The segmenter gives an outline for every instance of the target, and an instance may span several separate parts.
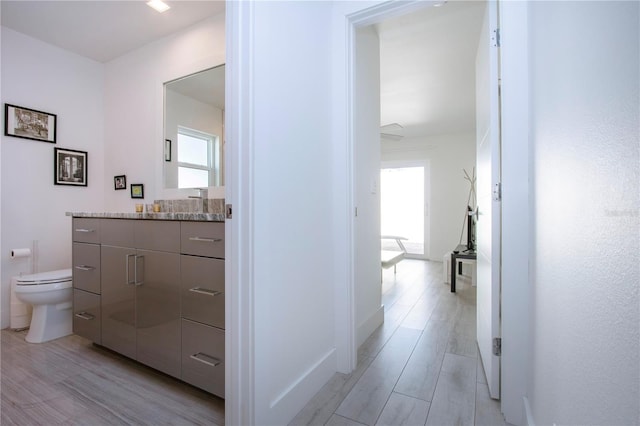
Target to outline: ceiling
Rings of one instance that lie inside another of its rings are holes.
[[[451,0],[439,7],[429,7],[376,25],[380,40],[381,70],[381,125],[400,124],[405,138],[453,133],[472,132],[475,126],[475,56],[484,8],[484,1]],[[13,1],[1,0],[1,25],[100,62],[106,62],[158,39],[169,35],[208,17],[224,12],[224,1],[192,1],[182,0],[166,1],[172,8],[161,14],[148,7],[143,0],[117,1]]]
[[[380,41],[381,70],[381,126],[397,123],[402,126],[405,138],[468,132],[473,132],[475,128],[475,58],[485,6],[485,1],[458,1],[454,0],[437,7],[427,7],[415,12],[377,24]]]
[[[116,1],[33,1],[29,0],[13,1],[1,0],[1,25],[100,62],[107,62],[137,48],[190,26],[208,17],[225,12],[225,1],[192,1],[182,0],[166,1],[172,8],[161,14],[147,6],[145,0]]]

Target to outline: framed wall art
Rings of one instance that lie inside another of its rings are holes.
[[[55,114],[48,113],[14,105],[9,104],[5,104],[5,121],[4,132],[5,136],[9,136],[51,143],[56,143],[57,117]]]
[[[82,151],[59,148],[54,148],[54,184],[59,185],[87,186],[88,182],[88,152]]]
[[[124,175],[120,175],[118,176],[114,176],[114,189],[117,190],[122,190],[126,189],[126,176]]]
[[[144,197],[144,188],[143,184],[132,184],[130,185],[131,189],[131,198],[136,198],[143,199]]]

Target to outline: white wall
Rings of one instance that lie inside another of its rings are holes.
[[[383,141],[381,161],[421,160],[426,160],[430,162],[431,184],[431,189],[425,188],[425,198],[430,194],[430,199],[424,198],[428,205],[428,217],[430,232],[430,237],[427,242],[431,260],[442,261],[444,253],[452,251],[459,242],[466,211],[467,201],[469,196],[470,184],[464,177],[463,169],[471,175],[475,164],[475,134],[471,133],[443,135],[412,139],[404,139],[400,141]],[[466,243],[466,227],[463,236],[463,243]]]
[[[239,259],[253,270],[253,306],[254,342],[255,418],[253,423],[263,425],[286,424],[335,371],[332,244],[330,212],[332,166],[328,147],[331,127],[328,86],[330,80],[328,2],[256,2],[253,6],[252,35],[248,61],[241,64],[252,69],[252,88],[248,93],[251,113],[245,125],[251,128],[254,148],[252,158],[253,222],[245,232],[253,232],[253,259]]]
[[[145,46],[113,60],[105,64],[105,141],[107,148],[105,152],[105,211],[133,211],[136,200],[130,198],[130,191],[115,191],[113,187],[113,175],[127,175],[127,184],[144,183],[145,202],[150,203],[155,198],[163,198],[165,194],[162,184],[163,147],[164,139],[162,129],[163,111],[163,83],[199,71],[225,63],[225,23],[223,14],[207,19],[183,31]]]
[[[384,309],[381,303],[380,214],[380,137],[379,133],[380,111],[380,64],[379,39],[373,25],[356,30],[356,65],[355,95],[357,104],[354,128],[355,142],[354,165],[354,188],[357,213],[355,220],[354,286],[357,344],[359,347],[384,320]]]
[[[9,309],[10,277],[31,270],[30,261],[23,259],[10,259],[11,248],[31,247],[33,239],[38,241],[38,253],[37,270],[42,271],[71,267],[71,218],[64,215],[68,211],[100,211],[103,207],[104,174],[103,167],[103,65],[2,27],[2,104],[8,103],[57,114],[57,144],[53,144],[5,136],[1,136],[2,166],[2,227],[0,256],[2,264],[2,328],[9,326]],[[88,187],[74,187],[53,185],[54,147],[88,151]]]
[[[532,416],[536,424],[565,424],[630,425],[640,423],[640,307],[639,290],[640,274],[639,113],[639,2],[534,2],[530,3],[531,125],[534,161],[535,221],[532,267],[532,348],[528,394]]]

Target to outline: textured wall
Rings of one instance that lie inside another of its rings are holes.
[[[529,397],[536,424],[572,424],[629,425],[639,423],[640,346],[639,285],[640,278],[639,233],[639,61],[638,2],[534,2],[530,5],[532,133],[534,159],[535,215],[533,274],[533,346]]]

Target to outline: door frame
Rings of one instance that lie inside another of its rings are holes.
[[[332,31],[334,35],[332,47],[332,68],[333,78],[332,97],[334,124],[332,131],[335,169],[332,178],[332,186],[336,195],[336,204],[331,216],[335,225],[334,236],[336,245],[334,251],[335,267],[334,271],[336,279],[334,287],[335,303],[335,319],[334,326],[336,341],[337,371],[350,374],[357,366],[357,325],[355,321],[355,272],[353,267],[355,260],[355,217],[354,212],[356,208],[355,174],[355,142],[354,125],[356,106],[355,80],[356,72],[356,29],[440,3],[439,1],[429,1],[411,0],[404,2],[335,2],[333,6]]]
[[[529,31],[528,14],[529,6],[527,1],[499,1],[499,24],[501,35],[500,57],[501,75],[501,95],[502,213],[501,328],[502,332],[501,387],[501,408],[507,422],[514,424],[527,424],[526,416],[528,379],[527,373],[531,361],[529,355],[532,351],[532,338],[530,330],[530,290],[533,284],[529,265],[534,226],[533,173],[531,147],[529,131],[529,50],[528,35]]]
[[[529,131],[528,52],[528,2],[511,2],[496,0],[500,3],[499,25],[502,37],[500,55],[501,66],[502,200],[502,265],[501,272],[503,284],[501,299],[502,355],[501,388],[504,396],[501,400],[501,409],[507,421],[514,424],[523,424],[525,418],[528,354],[531,343],[529,328],[529,303],[528,296],[531,280],[528,267],[532,224],[531,178]],[[361,3],[360,9],[346,11],[337,7],[334,23],[334,103],[336,118],[334,130],[335,141],[346,141],[347,148],[339,151],[336,163],[344,169],[338,167],[334,176],[335,188],[346,187],[347,192],[335,210],[342,214],[336,217],[337,231],[345,231],[335,240],[347,250],[347,264],[336,269],[336,345],[338,356],[338,371],[349,373],[355,369],[357,351],[353,319],[355,310],[353,265],[355,194],[353,168],[355,142],[352,129],[356,106],[355,89],[355,32],[357,28],[409,13],[441,2],[412,0],[405,2]],[[349,330],[344,331],[344,324],[352,324]]]

